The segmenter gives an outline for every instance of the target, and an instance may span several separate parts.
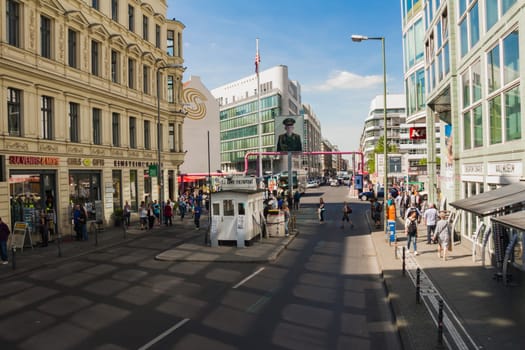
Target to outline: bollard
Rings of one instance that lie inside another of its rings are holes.
[[[403,247],[402,256],[402,272],[404,277],[406,273],[406,260],[405,262],[406,254],[406,247]]]
[[[95,246],[98,246],[98,230],[95,226]]]
[[[419,304],[420,304],[420,268],[418,267],[416,271],[416,303]]]
[[[12,264],[12,269],[15,270],[16,268],[16,249],[14,246],[12,249],[12,258],[11,256]]]
[[[439,300],[438,319],[438,344],[441,348],[443,345],[443,300],[441,299]]]
[[[397,247],[398,249],[397,243],[397,239],[394,243],[395,259],[397,260],[399,258],[398,255],[398,251]]]
[[[58,257],[62,257],[61,244],[61,235],[59,232],[57,239],[58,256]]]

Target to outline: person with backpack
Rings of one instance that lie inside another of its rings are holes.
[[[344,223],[345,221],[349,223],[351,225],[351,229],[353,226],[353,222],[351,221],[349,216],[352,212],[352,210],[349,204],[345,201],[343,205],[342,212],[343,213],[342,220],[341,229],[344,229]]]
[[[410,244],[413,240],[413,247],[414,255],[418,255],[417,248],[417,212],[415,211],[411,211],[413,212],[409,213],[405,223],[405,233],[407,236],[407,248],[410,252]]]

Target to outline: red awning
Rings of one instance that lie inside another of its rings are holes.
[[[203,180],[207,177],[204,176],[192,175],[185,175],[181,176],[178,176],[177,178],[177,182],[181,183],[183,178],[184,182],[194,182],[199,180]]]

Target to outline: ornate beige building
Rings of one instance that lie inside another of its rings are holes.
[[[35,231],[35,212],[50,205],[55,211],[55,229],[67,235],[71,230],[71,204],[84,203],[92,216],[110,223],[114,211],[128,201],[135,212],[143,199],[172,198],[176,196],[178,169],[184,159],[182,128],[184,117],[182,98],[183,53],[182,40],[184,26],[180,21],[167,19],[167,0],[83,0],[2,0],[0,15],[0,119],[0,197],[0,216],[10,223],[25,221]],[[162,196],[155,171],[160,156],[161,162]]]

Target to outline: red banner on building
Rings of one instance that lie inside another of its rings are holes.
[[[409,130],[409,138],[413,140],[427,139],[426,138],[426,128],[424,127],[411,127]]]

